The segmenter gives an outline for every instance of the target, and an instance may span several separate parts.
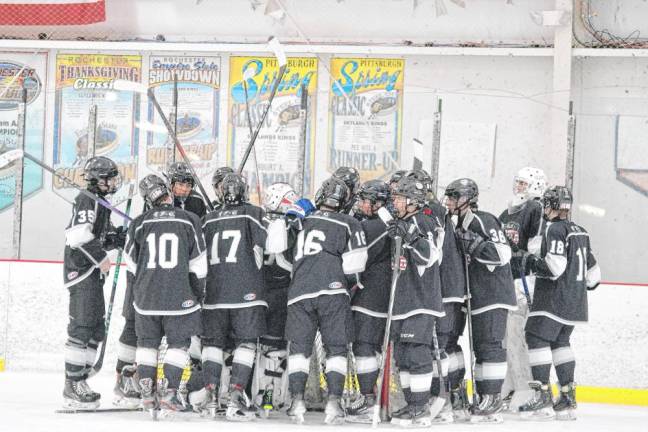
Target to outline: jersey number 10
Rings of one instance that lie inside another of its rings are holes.
[[[156,243],[156,233],[151,233],[145,238],[148,245],[148,259],[147,268],[154,269],[159,266],[164,269],[171,269],[176,267],[178,263],[178,250],[179,240],[176,234],[172,233],[165,233],[160,236]]]

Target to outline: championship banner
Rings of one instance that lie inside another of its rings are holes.
[[[22,94],[23,84],[27,89],[26,126],[25,147],[26,151],[39,159],[43,159],[43,149],[45,122],[45,92],[48,54],[18,53],[2,53],[0,57],[0,154],[16,148],[18,132],[18,107],[22,100]],[[0,169],[0,211],[13,205],[15,192],[14,164]],[[32,195],[42,188],[43,174],[42,169],[32,162],[25,159],[23,190],[24,198]]]
[[[276,182],[286,182],[298,189],[300,158],[304,158],[304,192],[309,193],[311,189],[314,160],[315,108],[317,84],[317,58],[305,57],[287,58],[287,69],[283,79],[280,83],[269,113],[260,131],[255,144],[261,190]],[[279,65],[276,57],[231,57],[229,79],[229,129],[227,158],[229,166],[237,168],[251,139],[250,126],[247,118],[243,78],[249,68],[252,72],[247,72],[248,100],[252,130],[256,129],[261,117],[267,106],[272,87],[278,77]],[[253,153],[251,153],[244,170],[251,191],[255,191],[257,182]],[[300,116],[302,86],[306,87],[308,96],[305,135],[302,131],[303,122]],[[254,199],[257,193],[251,193]]]
[[[172,124],[176,123],[176,134],[197,172],[200,177],[211,175],[217,164],[216,152],[218,147],[219,127],[219,105],[221,66],[221,57],[193,56],[150,56],[149,85],[153,90],[165,114]],[[163,123],[152,103],[149,103],[147,117],[152,126],[147,135],[146,164],[150,170],[165,172],[175,149]],[[177,81],[177,121],[172,117],[173,108],[174,76]],[[182,161],[180,154],[176,150],[175,161]]]
[[[141,55],[69,54],[58,54],[56,62],[56,79],[53,166],[57,171],[81,185],[86,185],[83,176],[83,168],[85,163],[91,156],[92,145],[89,138],[94,135],[95,156],[106,156],[116,162],[119,168],[123,183],[121,188],[112,198],[113,203],[118,203],[126,199],[130,183],[137,182],[137,161],[139,138],[138,130],[135,125],[138,121],[140,100],[139,95],[131,92],[113,90],[113,81],[118,80],[141,82]],[[71,202],[78,192],[55,177],[53,183],[53,191]],[[90,112],[92,105],[97,107],[95,134],[89,132]]]
[[[331,63],[331,82],[329,102],[329,138],[327,168],[331,172],[342,166],[354,167],[359,170],[363,181],[376,178],[384,178],[399,167],[402,123],[404,59],[332,58]]]

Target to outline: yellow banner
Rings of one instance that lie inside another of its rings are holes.
[[[363,180],[386,177],[399,167],[402,129],[402,118],[404,71],[404,59],[332,58],[331,63],[331,81],[329,107],[329,128],[328,169],[331,173],[341,166],[353,167],[359,170]]]
[[[115,55],[93,54],[58,54],[56,65],[56,89],[63,87],[72,87],[77,90],[84,89],[110,89],[114,80],[119,79],[136,82],[140,82],[141,76],[141,55]]]

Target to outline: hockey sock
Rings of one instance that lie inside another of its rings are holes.
[[[254,343],[246,343],[241,344],[235,349],[233,358],[230,382],[230,385],[237,385],[243,388],[247,386],[251,374],[255,359],[256,348]]]
[[[65,373],[67,378],[77,381],[77,380],[81,380],[86,373],[86,344],[80,340],[69,336],[65,346],[64,354],[65,356]]]
[[[527,332],[526,337],[529,350],[529,361],[531,368],[533,379],[547,385],[550,379],[550,372],[552,360],[552,354],[549,342],[535,336]]]
[[[126,366],[134,364],[136,359],[136,347],[124,344],[125,343],[120,342],[118,346],[117,361],[116,369],[117,373],[121,373],[122,369]]]
[[[378,360],[376,356],[371,356],[369,357],[356,357],[356,367],[359,385],[361,394],[365,395],[374,393],[374,388],[378,375]]]
[[[184,368],[189,364],[189,355],[186,349],[180,348],[169,348],[164,358],[164,375],[168,381],[168,388],[173,389],[178,389]]]
[[[337,396],[343,395],[345,376],[346,378],[347,366],[347,356],[334,355],[336,356],[327,357],[326,362],[326,378],[330,395]]]
[[[561,385],[566,385],[574,381],[575,359],[574,354],[570,346],[555,348],[551,351],[553,363],[555,367],[557,377]]]
[[[292,395],[304,394],[309,373],[310,357],[306,357],[304,354],[298,353],[291,353],[288,360],[288,364],[289,390]]]
[[[223,367],[223,350],[220,348],[212,346],[204,346],[202,350],[203,374],[205,385],[213,384],[217,387],[219,386]]]
[[[136,351],[136,356],[137,370],[140,380],[146,378],[151,378],[155,383],[157,380],[157,366],[158,352],[157,348],[138,347]]]

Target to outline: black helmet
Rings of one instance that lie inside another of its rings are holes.
[[[212,177],[212,184],[214,188],[217,188],[221,182],[222,182],[226,175],[234,173],[234,170],[229,167],[225,166],[216,169]]]
[[[139,184],[139,190],[140,194],[144,199],[146,203],[153,207],[158,205],[161,199],[170,194],[170,190],[166,182],[161,178],[153,174],[149,174],[142,179]]]
[[[385,204],[389,201],[390,195],[390,190],[388,185],[384,182],[380,180],[370,180],[364,183],[363,183],[358,191],[357,196],[361,199],[366,199],[370,201],[374,204],[377,202],[381,202]]]
[[[399,170],[395,172],[392,175],[389,180],[389,184],[397,183],[407,172],[406,170]]]
[[[187,163],[183,162],[175,162],[169,166],[167,176],[171,185],[177,182],[180,183],[189,183],[193,186],[195,184],[195,180]]]
[[[453,181],[446,187],[445,194],[448,197],[456,199],[458,202],[462,196],[471,207],[477,206],[479,192],[477,184],[474,180],[467,178],[462,178]]]
[[[87,189],[95,193],[108,194],[116,192],[121,185],[117,164],[109,158],[102,156],[97,156],[87,160],[84,167],[84,178],[87,183]],[[106,180],[117,177],[119,181],[112,185],[107,192],[101,191],[98,187],[101,181],[105,184]]]
[[[392,196],[398,195],[406,197],[408,201],[407,205],[414,205],[420,208],[424,206],[426,202],[427,187],[424,184],[413,176],[404,175],[396,184],[392,190]]]
[[[543,204],[545,208],[549,208],[555,210],[570,210],[572,205],[573,199],[571,192],[567,187],[563,186],[554,186],[547,189],[544,193],[542,199]]]
[[[316,193],[314,198],[316,207],[319,207],[323,205],[338,210],[344,208],[348,202],[351,194],[347,185],[342,179],[335,177],[331,177],[324,181],[319,189]]]
[[[221,183],[221,187],[223,196],[223,202],[227,205],[239,205],[242,203],[247,201],[248,186],[243,176],[235,173],[226,174]]]
[[[356,193],[360,185],[360,175],[357,169],[350,167],[340,167],[333,173],[333,177],[337,178],[343,181],[346,185],[350,191],[350,194],[353,195]]]
[[[421,169],[414,169],[416,170],[409,171],[404,174],[405,176],[409,176],[413,177],[422,183],[426,188],[426,192],[431,192],[433,188],[433,181],[431,177],[425,170]]]

